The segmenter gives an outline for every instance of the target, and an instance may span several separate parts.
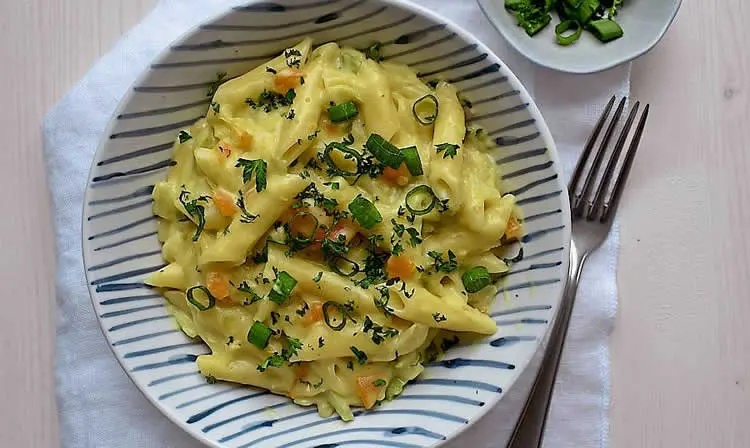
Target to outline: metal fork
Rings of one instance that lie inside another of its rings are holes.
[[[572,313],[582,267],[588,256],[604,242],[608,234],[643,132],[649,111],[649,105],[645,106],[624,156],[619,174],[615,177],[615,171],[640,107],[640,102],[635,103],[616,142],[603,173],[599,177],[599,172],[612,136],[625,108],[626,98],[621,99],[598,148],[594,153],[597,140],[608,119],[616,98],[613,96],[605,108],[585,146],[568,187],[572,214],[572,232],[569,273],[557,318],[552,329],[543,361],[521,415],[506,448],[541,448],[555,381]],[[590,161],[590,168],[586,171]]]

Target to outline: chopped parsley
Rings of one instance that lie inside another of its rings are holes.
[[[247,210],[242,191],[238,191],[238,197],[236,201],[236,206],[240,209],[241,213],[240,221],[241,223],[250,224],[254,222],[259,215],[253,215]]]
[[[256,252],[254,256],[253,257],[253,262],[256,264],[264,263],[268,261],[268,243],[266,243],[263,247],[263,248],[260,252]]]
[[[191,193],[186,190],[182,190],[179,196],[179,201],[183,206],[188,214],[192,217],[197,220],[197,228],[192,240],[197,241],[204,229],[205,225],[205,207],[199,203],[203,202],[207,202],[210,197],[204,195],[192,200],[188,200]]]
[[[270,73],[273,74],[277,74],[277,71],[271,67],[269,67],[267,66],[265,70]]]
[[[288,106],[292,105],[293,101],[296,97],[296,93],[294,89],[290,89],[284,94],[269,91],[264,89],[257,100],[253,100],[252,98],[246,98],[245,103],[250,107],[254,109],[260,108],[267,113],[280,107]]]
[[[318,348],[323,348],[325,344],[325,341],[323,337],[322,336],[318,338]]]
[[[377,345],[381,344],[386,338],[392,338],[398,335],[399,333],[398,329],[385,327],[376,324],[371,320],[369,316],[366,315],[362,331],[365,333],[372,331],[371,340]]]
[[[231,345],[234,341],[234,337],[230,335],[227,340],[226,345]]]
[[[368,255],[365,259],[364,267],[362,271],[366,277],[354,283],[364,289],[370,288],[369,286],[383,282],[387,279],[385,266],[389,255],[385,252],[378,251],[378,243],[384,239],[381,235],[370,235],[368,238],[369,245],[366,250]]]
[[[313,277],[313,281],[317,283],[318,282],[321,280],[323,273],[324,272],[320,271]]]
[[[390,294],[388,288],[383,286],[377,288],[377,292],[378,291],[380,295],[379,299],[378,297],[374,298],[375,307],[382,311],[385,316],[388,317],[392,315],[394,310],[389,306]]]
[[[249,305],[262,300],[262,297],[255,293],[254,291],[246,281],[243,281],[237,288],[238,291],[251,296],[251,298],[248,302],[247,298],[243,303],[243,305]]]
[[[300,208],[302,205],[301,201],[307,199],[311,199],[316,207],[323,208],[328,215],[333,214],[339,203],[333,198],[328,198],[319,192],[315,183],[310,183],[306,188],[295,197],[299,201],[294,205],[299,204]]]
[[[302,54],[299,50],[292,48],[293,49],[288,49],[284,51],[284,57],[286,61],[287,66],[291,68],[300,68]]]
[[[459,147],[458,145],[447,143],[444,143],[436,145],[436,150],[439,155],[442,151],[444,159],[449,157],[454,158],[457,154]]]
[[[295,111],[294,109],[290,109],[284,116],[285,118],[289,120],[293,120],[295,117]]]
[[[383,43],[378,41],[367,47],[364,51],[365,57],[368,59],[374,60],[376,62],[380,62],[385,59],[382,53]]]
[[[435,272],[439,272],[450,273],[454,271],[458,268],[458,263],[457,263],[455,254],[450,250],[448,250],[448,261],[444,261],[442,254],[439,252],[433,251],[429,251],[427,255],[434,260],[434,268]]]
[[[302,344],[300,340],[292,337],[286,336],[286,347],[282,348],[281,354],[275,353],[267,357],[261,364],[257,366],[257,371],[264,372],[267,368],[274,367],[281,367],[293,357],[297,355],[298,351],[302,348]]]
[[[393,226],[393,234],[391,237],[391,243],[393,246],[392,254],[398,256],[403,251],[403,247],[399,239],[402,238],[405,232],[409,236],[408,242],[411,247],[415,247],[423,241],[419,232],[416,228],[406,226],[397,222],[392,217],[391,222]]]
[[[373,384],[374,386],[379,387],[385,386],[387,383],[386,381],[382,379],[379,379],[373,382]]]
[[[185,130],[181,130],[178,135],[179,141],[182,144],[191,139],[192,139],[192,135],[186,131]]]
[[[306,303],[308,302],[303,302],[303,306],[295,311],[295,313],[301,317],[304,317],[309,309],[310,309],[308,304]]]
[[[224,80],[227,76],[227,72],[220,72],[216,74],[216,79],[209,85],[206,97],[213,97]]]
[[[209,384],[216,384],[217,380],[213,375],[209,375],[207,376],[206,377],[206,382]]]
[[[213,102],[211,104],[211,108],[216,114],[220,113],[221,104]]]
[[[350,346],[351,351],[352,351],[360,365],[364,365],[367,362],[368,358],[365,352],[364,352],[360,350],[356,347],[354,346]]]
[[[433,319],[437,322],[443,322],[447,320],[447,318],[444,314],[437,312],[436,312],[432,314]]]
[[[242,168],[243,172],[242,171],[243,182],[248,183],[255,174],[255,187],[257,192],[260,192],[266,189],[267,185],[267,181],[266,177],[267,171],[267,162],[261,159],[251,160],[241,158],[237,160],[235,167]]]

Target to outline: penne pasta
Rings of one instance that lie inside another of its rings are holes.
[[[357,50],[328,43],[313,49],[311,39],[306,39],[266,63],[217,87],[206,117],[178,133],[167,178],[154,186],[152,196],[165,265],[145,281],[166,296],[167,308],[186,335],[204,340],[212,352],[196,359],[201,373],[210,378],[255,386],[289,397],[302,406],[317,406],[320,415],[353,419],[352,407],[367,407],[399,395],[406,384],[424,371],[423,363],[445,349],[444,338],[453,338],[455,332],[491,335],[498,329],[486,312],[497,291],[487,275],[507,272],[508,264],[496,255],[504,241],[521,234],[521,216],[514,196],[502,193],[494,163],[472,138],[465,141],[465,117],[454,87],[444,81],[433,87],[424,84],[410,67],[373,61]],[[417,112],[417,105],[424,101],[435,106],[434,112]]]

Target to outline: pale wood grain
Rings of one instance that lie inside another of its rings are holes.
[[[3,212],[0,221],[0,280],[3,306],[0,321],[0,445],[10,447],[50,447],[58,445],[57,416],[54,399],[53,354],[55,327],[54,254],[48,196],[42,157],[40,124],[44,113],[83,75],[90,65],[108,49],[153,6],[155,0],[0,0],[0,83],[4,90],[3,106],[0,110],[0,135],[4,136],[0,153],[0,191],[4,191]]]
[[[655,51],[634,63],[632,94],[653,104],[652,115],[622,208],[622,247],[618,280],[621,301],[612,343],[613,369],[612,448],[651,447],[750,447],[750,269],[750,242],[745,236],[750,217],[750,158],[744,149],[750,138],[750,54],[743,39],[743,19],[750,11],[744,0],[687,0],[673,28]],[[88,67],[155,4],[155,0],[0,0],[0,83],[5,89],[5,105],[0,111],[0,133],[5,137],[0,155],[0,189],[7,197],[0,225],[0,275],[5,305],[0,315],[0,428],[3,447],[48,447],[57,445],[57,423],[52,375],[55,301],[53,282],[53,249],[39,127],[43,114],[84,74]]]
[[[677,20],[660,46],[633,66],[632,77],[633,95],[652,103],[652,115],[623,205],[619,275],[620,303],[613,340],[613,405],[611,410],[613,447],[750,447],[750,249],[747,232],[750,221],[750,158],[746,149],[750,136],[750,53],[745,42],[745,23],[750,7],[745,0],[685,1]]]

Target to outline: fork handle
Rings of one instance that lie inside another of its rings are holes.
[[[541,448],[543,440],[545,427],[560,361],[566,339],[568,326],[571,318],[581,271],[587,255],[579,255],[575,245],[571,240],[570,263],[569,273],[558,316],[553,326],[542,363],[529,395],[506,448]]]

